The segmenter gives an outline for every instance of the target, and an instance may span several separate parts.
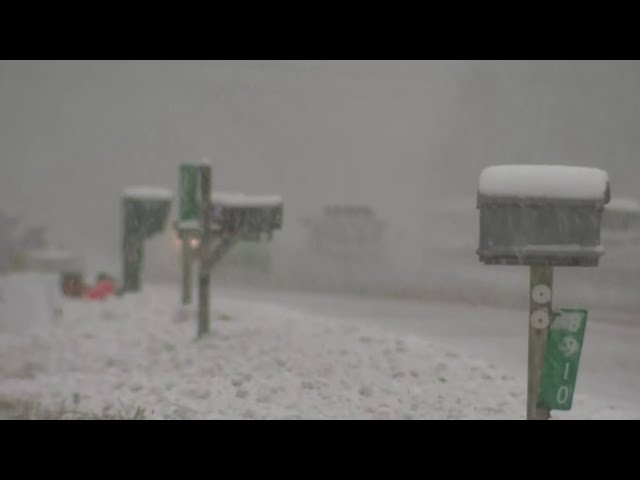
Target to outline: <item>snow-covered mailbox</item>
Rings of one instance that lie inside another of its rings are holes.
[[[597,266],[604,251],[600,244],[601,222],[605,206],[610,200],[610,187],[607,173],[599,169],[580,167],[529,165],[505,165],[486,168],[480,176],[477,197],[477,207],[480,211],[480,229],[478,255],[482,263],[496,265],[526,265],[530,266],[527,419],[549,419],[551,409],[570,410],[575,385],[578,363],[587,315],[587,310],[565,309],[553,310],[553,270],[555,266]],[[570,342],[573,348],[570,352],[563,350],[564,342]]]
[[[136,186],[125,190],[122,198],[123,218],[123,273],[122,292],[141,290],[141,276],[144,254],[144,240],[165,230],[173,196],[171,191],[160,187]]]
[[[259,241],[263,239],[271,240],[274,230],[282,229],[283,209],[283,202],[280,196],[256,196],[239,193],[213,193],[211,198],[212,206],[212,219],[225,234],[234,235],[240,240],[247,241]]]
[[[520,265],[597,266],[600,257],[604,252],[600,244],[600,233],[603,210],[610,198],[610,188],[607,173],[599,169],[579,167],[524,165],[489,166],[480,176],[476,207],[480,210],[480,238],[477,253],[484,264]]]
[[[206,292],[209,288],[209,272],[224,255],[239,241],[250,241],[255,242],[272,240],[273,231],[282,229],[283,219],[283,199],[279,196],[259,196],[236,193],[211,192],[211,164],[206,158],[199,164],[181,164],[179,168],[179,218],[174,224],[174,228],[182,244],[182,305],[188,305],[192,299],[192,262],[196,259],[200,262],[199,281],[199,289],[202,293],[199,298],[199,332],[208,331],[208,302]]]

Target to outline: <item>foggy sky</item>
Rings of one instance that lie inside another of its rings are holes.
[[[126,186],[152,183],[176,190],[178,164],[210,157],[214,166],[214,189],[283,195],[285,202],[285,227],[326,204],[350,201],[372,205],[379,215],[412,235],[429,234],[429,210],[451,203],[473,210],[478,175],[485,166],[504,163],[544,163],[591,166],[607,169],[611,177],[613,193],[640,197],[640,164],[637,158],[640,145],[640,70],[638,62],[386,62],[325,61],[321,62],[175,61],[1,61],[0,66],[0,209],[48,225],[51,238],[74,248],[88,244],[110,252],[117,251],[120,237],[119,195]]]

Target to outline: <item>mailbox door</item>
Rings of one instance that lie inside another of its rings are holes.
[[[539,206],[514,205],[490,206],[481,208],[480,219],[480,244],[482,248],[503,247],[513,247],[537,245],[560,246],[571,245],[596,246],[600,244],[600,222],[601,212],[596,209],[587,207],[561,207],[555,208]]]

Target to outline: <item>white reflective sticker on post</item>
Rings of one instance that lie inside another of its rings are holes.
[[[535,286],[532,290],[531,294],[533,301],[539,304],[544,304],[550,302],[552,297],[552,293],[550,288],[547,285],[541,284]]]
[[[547,311],[541,309],[535,311],[531,314],[530,321],[532,327],[538,329],[543,329],[548,327],[550,322],[550,317]]]

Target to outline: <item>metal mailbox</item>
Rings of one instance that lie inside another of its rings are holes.
[[[482,173],[477,198],[477,207],[480,212],[478,257],[486,264],[513,265],[588,266],[597,266],[604,251],[600,243],[601,222],[605,204],[610,200],[610,188],[606,173],[600,170],[576,167],[522,166],[489,167]]]

